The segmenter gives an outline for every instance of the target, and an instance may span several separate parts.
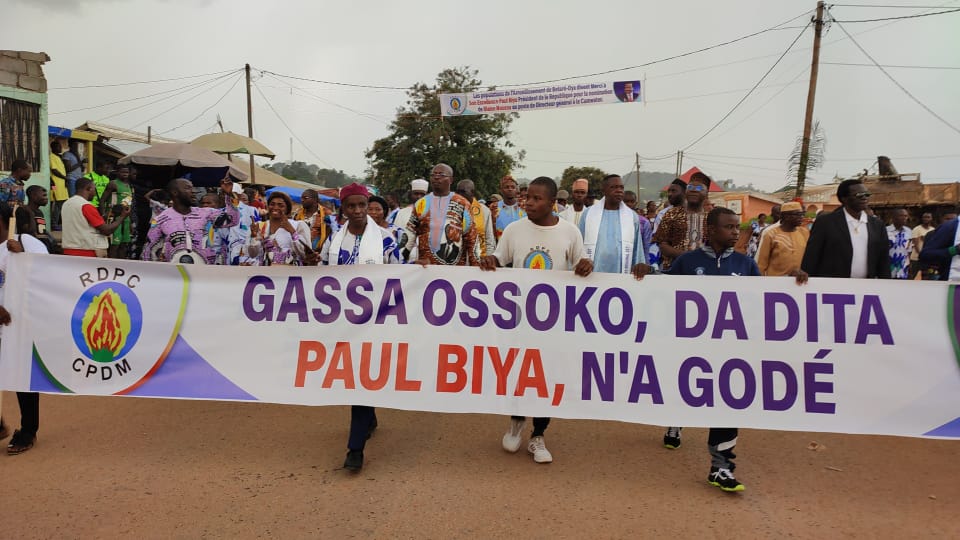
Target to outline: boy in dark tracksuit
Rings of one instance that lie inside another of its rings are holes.
[[[754,259],[734,251],[739,235],[740,219],[734,212],[726,208],[716,207],[708,215],[706,221],[706,241],[702,247],[685,253],[674,260],[667,273],[674,275],[747,276],[761,276],[760,271]],[[712,485],[729,492],[744,491],[744,486],[732,475],[735,468],[733,460],[736,456],[733,451],[737,442],[738,428],[710,428],[708,438],[708,446],[712,461],[708,481]],[[680,444],[680,427],[670,427],[664,440],[667,448],[678,448]],[[650,268],[639,268],[634,274],[639,279],[649,273]],[[801,271],[794,274],[799,284],[806,282],[806,274]]]

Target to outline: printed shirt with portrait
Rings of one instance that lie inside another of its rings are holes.
[[[426,258],[430,264],[466,266],[479,264],[479,255],[476,229],[471,219],[469,209],[470,203],[460,195],[452,192],[446,196],[438,197],[431,193],[423,197],[416,202],[406,227],[411,236],[405,248],[417,247],[420,258]]]
[[[653,241],[661,246],[668,245],[682,252],[692,251],[701,247],[706,243],[705,233],[706,223],[706,212],[689,213],[684,206],[676,206],[669,209],[664,215],[653,236]],[[672,260],[663,253],[661,248],[661,260],[663,269],[668,268]]]
[[[213,228],[230,228],[239,223],[239,211],[231,204],[227,204],[224,209],[192,207],[189,214],[182,214],[172,207],[162,212],[151,224],[143,250],[142,259],[169,262],[175,253],[182,250],[188,250],[198,253],[207,264],[215,264],[217,254],[214,248]],[[190,245],[187,245],[187,233],[189,233]]]
[[[903,226],[898,230],[892,224],[886,227],[889,243],[889,253],[891,273],[891,279],[907,279],[909,276],[909,269],[910,259],[913,249],[913,231],[909,227]]]
[[[357,263],[362,235],[354,235],[346,230],[339,251],[337,261],[337,265],[353,265]],[[383,247],[383,264],[400,264],[399,249],[393,234],[390,230],[376,226],[376,230],[381,235]],[[321,265],[330,265],[330,252],[333,236],[329,236],[325,242],[320,253]]]
[[[568,271],[573,269],[580,260],[587,257],[580,231],[571,223],[560,218],[557,224],[552,226],[540,226],[525,218],[511,224],[506,228],[497,245],[494,255],[502,266],[510,266],[517,268],[540,270],[555,270]]]

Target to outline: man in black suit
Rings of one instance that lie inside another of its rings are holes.
[[[801,265],[802,269],[812,277],[863,278],[874,278],[889,279],[891,275],[889,259],[888,238],[884,225],[878,218],[868,216],[865,211],[871,195],[860,179],[842,181],[837,188],[837,196],[843,206],[831,213],[821,215],[814,223]]]

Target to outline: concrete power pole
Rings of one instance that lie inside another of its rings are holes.
[[[247,109],[248,131],[248,135],[252,140],[253,136],[252,109],[251,84],[250,65],[246,63],[245,68],[246,87]],[[250,165],[250,182],[255,184],[255,159],[253,155],[249,155]]]
[[[803,135],[796,187],[796,197],[802,197],[809,158],[809,151],[818,72],[820,50],[823,22],[824,3],[822,0],[817,2],[816,16],[814,21],[815,31],[810,79],[805,114]]]

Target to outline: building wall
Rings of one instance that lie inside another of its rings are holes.
[[[1,50],[0,55],[0,97],[38,104],[40,108],[38,131],[38,139],[40,143],[40,170],[34,171],[25,186],[36,185],[49,189],[50,182],[49,161],[49,147],[45,145],[47,140],[48,118],[47,83],[43,74],[42,65],[51,58],[45,53]],[[0,174],[8,176],[10,163],[0,163]]]
[[[769,216],[772,208],[777,203],[754,197],[747,193],[729,193],[722,196],[723,205],[735,211],[739,210],[741,223],[747,223],[756,218],[760,212]]]

